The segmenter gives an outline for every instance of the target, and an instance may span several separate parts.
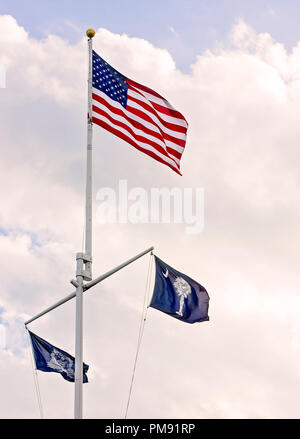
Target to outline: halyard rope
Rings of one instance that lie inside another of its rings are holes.
[[[43,419],[43,409],[41,395],[38,380],[37,371],[34,365],[33,352],[32,354],[31,344],[30,335],[26,326],[26,330],[28,337],[28,346],[29,354],[31,361],[33,376],[35,387],[38,403],[40,415],[41,419]]]
[[[150,289],[152,270],[152,253],[151,251],[148,267],[147,277],[144,297],[139,330],[137,346],[132,375],[128,398],[127,403],[125,414],[125,418],[126,420],[130,403],[135,375],[138,358],[142,340],[143,335],[147,316],[149,305],[145,306],[148,301],[150,293]]]

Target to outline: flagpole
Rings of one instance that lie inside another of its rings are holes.
[[[92,39],[96,33],[93,29],[89,29],[85,32],[88,38],[88,57],[89,61],[88,78],[88,110],[87,133],[87,155],[86,178],[86,187],[85,232],[85,254],[81,253],[77,253],[76,258],[77,265],[76,272],[76,279],[77,283],[76,292],[76,311],[75,334],[75,388],[74,415],[75,419],[82,419],[82,401],[83,379],[83,281],[92,279],[91,267],[92,259]]]
[[[83,313],[83,276],[79,274],[76,278],[78,285],[76,289],[76,311],[75,334],[75,390],[74,411],[74,415],[75,419],[82,419],[82,394],[83,366],[82,361],[83,363],[83,339],[82,335],[83,327],[82,321]],[[79,252],[76,256],[77,264],[77,273],[80,273],[80,269],[83,269],[83,260],[80,256]]]
[[[88,83],[88,112],[87,135],[87,164],[86,187],[86,222],[85,245],[85,254],[91,258],[92,258],[92,136],[93,132],[92,115],[92,39],[96,32],[92,29],[88,29],[86,33],[88,37],[88,54],[89,60]],[[86,270],[90,275],[92,279],[91,268],[91,260],[86,262]]]

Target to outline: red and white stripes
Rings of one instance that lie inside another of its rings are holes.
[[[183,115],[173,108],[170,103],[154,91],[127,78],[126,81],[129,86],[127,93],[127,102],[126,109],[118,102],[112,99],[103,92],[93,87],[93,110],[92,117],[94,122],[129,143],[136,148],[160,162],[165,164],[176,172],[181,175],[180,170],[180,160],[185,147],[187,129],[188,125]]]

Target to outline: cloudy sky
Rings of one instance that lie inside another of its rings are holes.
[[[189,325],[149,308],[129,413],[134,418],[298,418],[300,405],[299,236],[300,37],[298,33],[300,8],[294,1],[204,1],[126,2],[116,1],[113,13],[107,2],[91,1],[88,12],[85,5],[64,0],[60,2],[7,1],[0,1],[0,64],[6,72],[6,84],[0,91],[1,121],[0,224],[1,274],[0,317],[2,340],[0,351],[0,418],[39,418],[39,413],[27,340],[23,324],[25,320],[74,290],[68,281],[74,277],[76,252],[81,251],[84,220],[87,55],[85,29],[92,26],[98,31],[94,39],[94,49],[122,73],[159,92],[184,114],[189,123],[188,141],[182,160],[182,177],[99,128],[94,128],[94,275],[99,275],[151,245],[159,257],[205,286],[210,296],[210,322]],[[149,260],[148,255],[86,293],[84,305],[84,361],[90,365],[89,384],[84,386],[84,416],[88,418],[124,418],[135,352]],[[96,214],[99,204],[95,194],[103,187],[117,188],[120,179],[126,180],[129,188],[141,187],[148,191],[155,187],[204,189],[204,230],[196,235],[186,234],[184,224],[98,224]],[[74,355],[74,300],[29,325],[30,330]],[[57,374],[38,372],[44,417],[72,418],[74,386]]]

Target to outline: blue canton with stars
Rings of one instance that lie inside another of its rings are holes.
[[[106,62],[94,51],[93,52],[92,56],[93,62],[93,74],[92,83],[93,87],[99,90],[104,93],[109,97],[114,100],[118,102],[125,108],[127,103],[127,91],[129,86],[126,82],[126,77],[117,71]]]

